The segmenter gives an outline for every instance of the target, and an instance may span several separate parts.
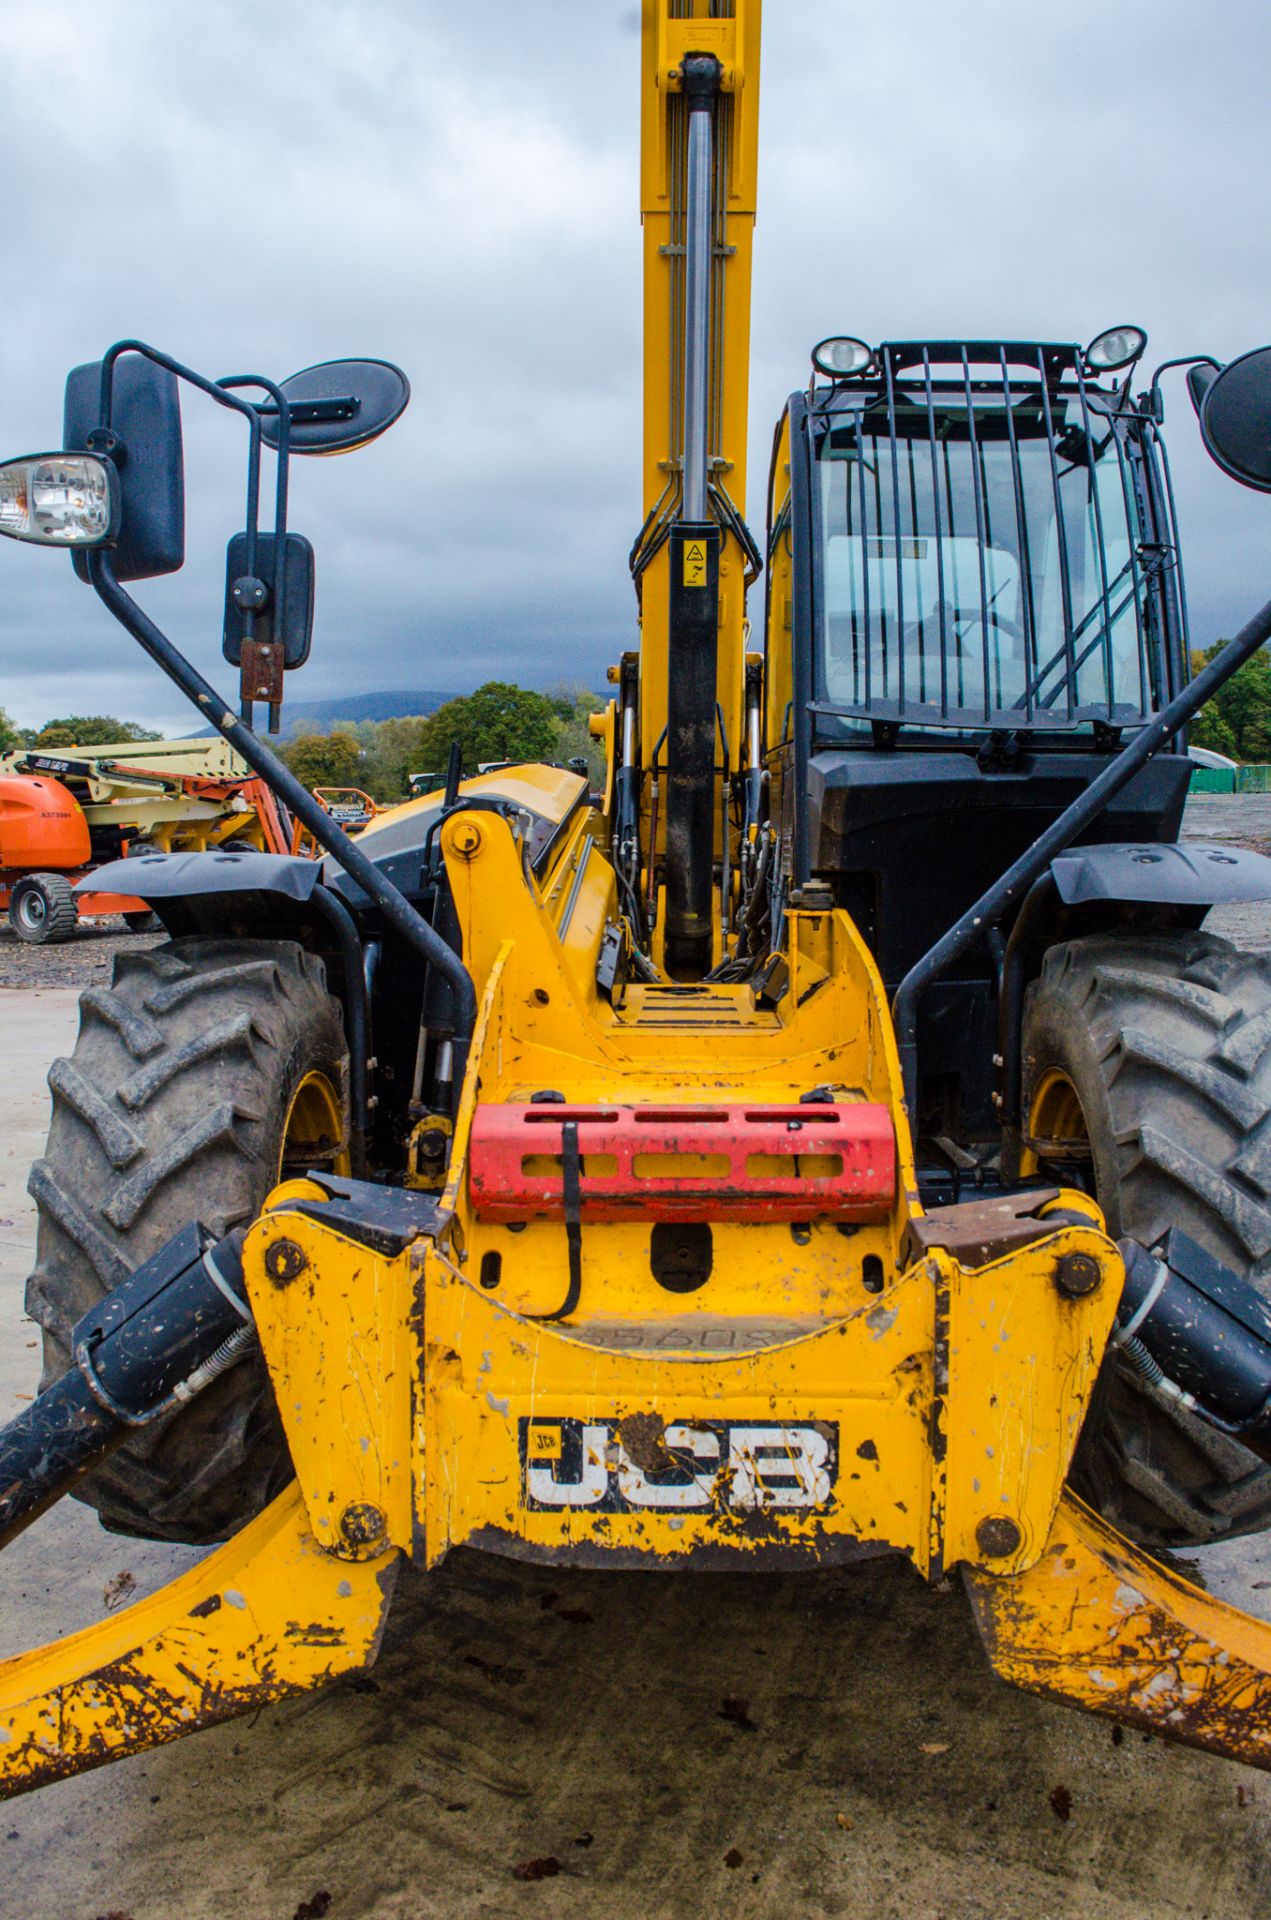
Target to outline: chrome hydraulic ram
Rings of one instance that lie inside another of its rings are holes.
[[[665,962],[672,977],[690,979],[706,973],[711,959],[720,528],[708,518],[708,466],[710,294],[713,247],[713,116],[720,89],[721,67],[712,55],[690,54],[682,65],[682,86],[688,109],[685,229],[682,487],[680,514],[670,533],[670,576],[665,874],[666,888]]]

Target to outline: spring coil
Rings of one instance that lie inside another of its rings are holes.
[[[173,1398],[179,1401],[188,1400],[202,1390],[221,1374],[237,1363],[256,1344],[256,1333],[253,1326],[245,1325],[232,1333],[223,1341],[189,1378],[174,1390]]]
[[[1161,1366],[1136,1336],[1120,1342],[1119,1351],[1148,1383],[1154,1386],[1160,1386],[1166,1383],[1166,1377]]]

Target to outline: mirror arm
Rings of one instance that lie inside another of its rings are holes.
[[[450,989],[454,1013],[454,1098],[456,1106],[462,1091],[468,1050],[476,1018],[475,988],[464,962],[344,831],[274,752],[229,711],[213,687],[196,670],[118,582],[109,550],[100,548],[86,554],[91,582],[102,602],[200,713],[262,778],[357,886],[369,896],[390,924],[446,982]]]
[[[1149,401],[1151,418],[1159,425],[1164,421],[1164,406],[1160,388],[1161,375],[1168,370],[1205,364],[1219,370],[1222,364],[1211,355],[1202,353],[1175,357],[1162,362],[1154,371],[1147,393]]]
[[[214,384],[223,391],[252,386],[265,390],[275,403],[272,409],[278,420],[277,464],[274,521],[274,561],[271,587],[273,632],[280,636],[285,633],[286,583],[286,536],[291,419],[291,407],[278,385],[263,376],[226,376]],[[261,407],[252,407],[254,419],[250,443],[247,512],[247,573],[256,574],[259,507],[260,425]],[[255,636],[255,612],[247,608],[244,613],[244,645],[253,641]],[[280,702],[270,702],[269,732],[276,733],[280,730]],[[252,726],[252,699],[244,692],[241,703],[241,716],[245,726]]]

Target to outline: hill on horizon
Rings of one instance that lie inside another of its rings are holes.
[[[429,690],[416,691],[382,690],[308,701],[286,699],[283,706],[281,739],[292,739],[303,726],[323,733],[339,723],[375,722],[431,714],[447,701],[460,696],[452,692]],[[214,733],[214,729],[207,727],[188,737],[202,738]],[[262,725],[264,720],[258,710],[255,723]]]

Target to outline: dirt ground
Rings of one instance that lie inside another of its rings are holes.
[[[375,1673],[0,1807],[1,1920],[494,1920],[536,1913],[581,1920],[819,1920],[822,1915],[914,1920],[1266,1920],[1271,1914],[1271,1779],[1017,1694],[990,1675],[958,1585],[928,1591],[899,1563],[806,1576],[561,1573],[461,1553],[428,1579],[405,1573]],[[35,1331],[20,1309],[34,1226],[23,1183],[46,1124],[45,1069],[73,1041],[76,992],[34,981],[28,991],[0,991],[0,1052],[6,1063],[7,1124],[0,1145],[0,1419],[35,1385]],[[160,1581],[194,1556],[106,1536],[85,1509],[64,1501],[0,1557],[0,1655],[76,1627]],[[1271,1614],[1271,1549],[1230,1548],[1204,1559],[1211,1586]],[[1271,841],[1271,801],[1206,810],[1206,836]],[[1271,948],[1271,909],[1259,909],[1237,931]]]
[[[0,918],[0,988],[18,988],[68,986],[80,990],[92,984],[109,984],[116,952],[153,946],[166,938],[162,932],[151,934],[131,933],[120,916],[106,916],[80,921],[72,938],[62,943],[32,947],[17,938],[4,918]]]

